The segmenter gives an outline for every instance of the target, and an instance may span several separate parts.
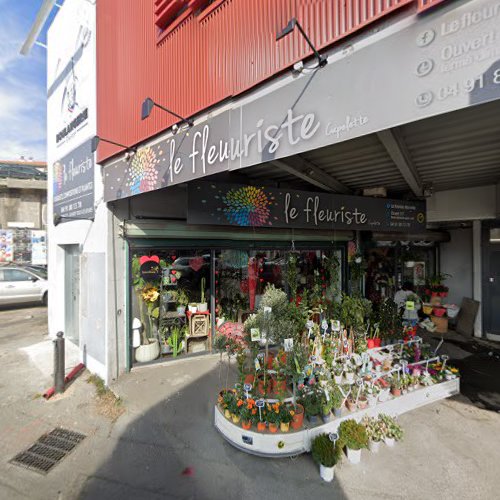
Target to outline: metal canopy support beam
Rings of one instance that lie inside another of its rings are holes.
[[[348,194],[352,191],[346,186],[324,171],[313,163],[298,155],[284,159],[286,160],[274,160],[269,163],[319,188],[327,191]]]
[[[379,139],[386,149],[391,158],[399,170],[405,180],[415,195],[420,197],[423,196],[423,187],[421,179],[408,151],[400,132],[398,128],[394,128],[381,131],[377,133]]]

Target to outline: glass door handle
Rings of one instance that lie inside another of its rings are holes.
[[[490,277],[489,279],[490,283],[494,283],[495,279],[494,277]]]

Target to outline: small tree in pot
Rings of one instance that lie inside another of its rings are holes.
[[[342,453],[340,446],[336,443],[332,442],[327,434],[320,434],[313,439],[311,446],[311,451],[313,459],[320,467],[320,475],[323,480],[330,483],[334,477],[334,468],[336,464],[340,462]]]
[[[342,422],[339,427],[340,438],[342,445],[346,447],[347,452],[347,456],[350,462],[354,464],[359,464],[361,457],[361,449],[368,447],[368,437],[364,426],[353,419],[349,419]]]

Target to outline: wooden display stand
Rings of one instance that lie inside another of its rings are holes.
[[[434,315],[431,315],[431,320],[434,324],[436,327],[435,333],[447,333],[448,331],[448,318],[446,317],[438,317]]]
[[[186,353],[199,352],[202,350],[211,350],[211,316],[209,312],[199,313],[188,313],[187,314],[189,322],[188,336],[186,338]],[[197,348],[200,344],[204,344],[204,349],[200,349]]]

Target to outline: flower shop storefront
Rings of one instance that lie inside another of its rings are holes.
[[[312,311],[320,312],[320,304],[331,304],[342,290],[345,282],[345,245],[341,240],[349,237],[341,232],[324,241],[301,241],[291,242],[269,241],[239,242],[227,240],[221,241],[157,241],[144,245],[144,241],[131,241],[131,347],[135,364],[212,351],[215,331],[242,333],[244,320],[259,308],[264,292],[269,285],[281,290],[296,304],[308,304]]]

